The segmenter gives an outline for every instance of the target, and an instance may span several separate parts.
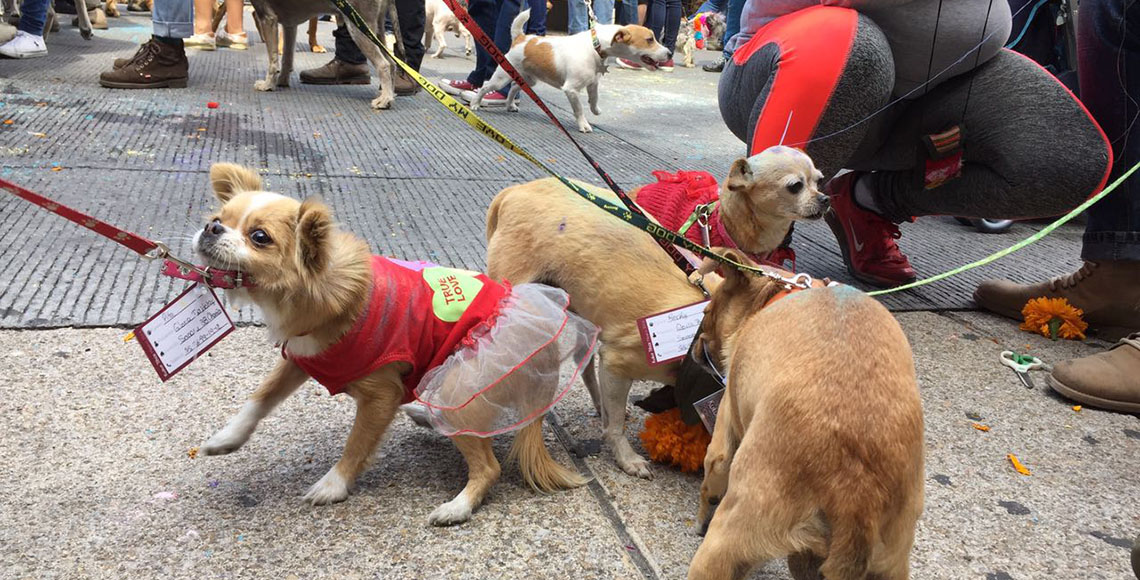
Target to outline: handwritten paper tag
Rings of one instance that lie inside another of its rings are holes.
[[[148,320],[135,329],[134,333],[161,380],[165,382],[230,333],[235,327],[214,291],[205,285],[199,283],[194,285]]]
[[[639,319],[638,327],[647,356],[650,365],[658,365],[674,361],[686,355],[694,337],[698,331],[704,314],[704,309],[708,301],[706,300]]]
[[[709,395],[693,403],[693,405],[706,429],[711,434],[714,432],[715,424],[721,401],[725,392],[725,388],[722,388]]]

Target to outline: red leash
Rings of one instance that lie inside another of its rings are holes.
[[[252,279],[240,272],[219,270],[198,266],[173,256],[167,246],[159,241],[151,241],[85,214],[4,179],[0,179],[0,188],[35,205],[59,215],[72,222],[84,227],[129,249],[147,260],[164,259],[162,274],[172,277],[197,282],[203,282],[214,287],[229,289],[254,286]]]
[[[444,0],[445,4],[450,8],[457,18],[472,35],[476,42],[491,55],[494,60],[546,115],[565,136],[569,139],[607,185],[630,211],[639,215],[645,216],[644,212],[639,208],[590,154],[582,146],[564,126],[497,47],[492,40],[474,21],[464,7],[456,0]],[[670,256],[676,265],[687,274],[691,274],[695,269],[675,246],[660,238],[654,238],[657,242]]]

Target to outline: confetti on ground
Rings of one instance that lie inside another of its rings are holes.
[[[975,430],[986,432],[990,431],[990,427],[982,424],[977,423],[973,423],[972,426]]]
[[[207,107],[211,109],[216,109],[220,106],[218,102],[207,102]]]
[[[57,165],[58,166],[53,166],[51,169],[51,171],[56,172],[62,171],[63,168]]]
[[[14,121],[11,119],[7,119],[3,121],[3,124],[8,125],[14,124]]]
[[[204,132],[208,129],[205,127],[200,127],[196,130],[200,132]]]
[[[45,138],[48,136],[44,133],[40,132],[31,132],[30,134],[35,137],[41,138]]]
[[[156,499],[167,500],[172,500],[177,499],[177,492],[164,491],[156,493],[153,497]]]
[[[188,451],[188,456],[191,460],[196,459],[197,456],[199,451],[199,447],[196,446],[191,448]]]
[[[1080,405],[1075,405],[1077,406],[1073,406],[1072,409],[1075,412],[1081,412],[1082,408],[1082,406]]]
[[[1020,474],[1028,476],[1032,475],[1031,471],[1022,464],[1015,455],[1011,454],[1007,454],[1007,456],[1014,468]]]

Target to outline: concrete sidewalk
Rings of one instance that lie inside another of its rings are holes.
[[[632,479],[614,466],[584,388],[575,386],[548,423],[547,438],[558,460],[595,478],[586,488],[550,495],[531,493],[511,466],[471,522],[451,529],[430,528],[426,515],[461,489],[467,476],[460,456],[446,439],[398,417],[379,455],[345,503],[321,508],[304,505],[300,496],[338,459],[353,416],[353,403],[310,382],[266,421],[244,449],[226,457],[191,459],[187,453],[225,423],[280,355],[259,328],[244,326],[167,384],[159,383],[137,344],[123,342],[124,327],[141,322],[183,288],[125,250],[19,200],[0,195],[0,367],[7,381],[0,402],[0,510],[0,576],[7,578],[167,577],[583,578],[683,578],[698,543],[694,521],[700,478],[655,465],[653,481]],[[425,95],[397,99],[394,110],[376,113],[367,108],[376,87],[297,87],[270,93],[252,92],[265,67],[263,48],[191,54],[191,87],[181,91],[108,91],[95,86],[97,73],[149,35],[149,20],[128,15],[87,43],[69,28],[49,38],[49,58],[0,62],[0,120],[0,175],[187,253],[186,237],[212,205],[205,176],[212,161],[238,161],[260,169],[270,188],[297,197],[320,193],[336,210],[340,220],[382,252],[476,269],[483,266],[483,220],[487,201],[502,187],[541,176],[452,118]],[[1030,280],[1075,269],[1081,228],[1068,226],[1012,258],[937,285],[887,298],[913,344],[926,415],[926,506],[913,557],[915,579],[1132,579],[1127,551],[1140,527],[1140,419],[1073,406],[1044,387],[1044,374],[1034,374],[1039,388],[1027,391],[997,357],[1002,349],[1030,352],[1051,363],[1099,351],[1105,343],[1053,342],[1018,331],[1013,323],[970,311],[969,291],[985,276]],[[704,169],[721,177],[744,147],[722,126],[716,104],[716,75],[681,68],[671,75],[614,71],[602,81],[601,116],[583,142],[624,187],[646,183],[655,169]],[[1042,225],[1019,223],[1007,234],[985,237],[944,217],[905,225],[902,246],[926,276],[1010,246]],[[485,117],[568,176],[598,180],[531,103],[516,115],[489,110]],[[821,223],[796,228],[800,270],[847,281],[831,232]],[[424,60],[430,78],[464,74],[473,63],[452,50],[444,60]],[[572,119],[558,90],[538,89],[567,124]],[[782,562],[758,570],[756,578],[788,579]],[[628,432],[634,441],[646,414],[631,406]],[[328,61],[305,50],[297,55],[298,70]],[[1012,452],[1033,472],[1020,476],[1005,457]],[[330,26],[322,22],[321,38],[331,49]],[[259,316],[245,309],[238,320],[253,324]],[[506,439],[495,448],[505,459]],[[655,386],[638,384],[635,396]]]
[[[577,385],[558,407],[547,438],[559,461],[578,466],[595,479],[589,487],[546,496],[530,492],[511,465],[471,522],[452,528],[429,528],[427,513],[459,491],[465,482],[465,464],[448,440],[398,417],[376,460],[345,503],[318,508],[303,503],[300,495],[338,459],[352,419],[353,403],[310,382],[269,418],[244,448],[228,456],[191,459],[187,453],[221,427],[280,355],[260,329],[240,329],[168,383],[159,383],[137,344],[122,342],[122,329],[0,331],[0,363],[9,385],[0,403],[0,485],[9,491],[0,498],[0,569],[5,577],[159,577],[600,578],[682,578],[699,542],[694,521],[700,478],[655,464],[653,481],[636,480],[618,470],[600,443],[600,427],[584,388]],[[977,314],[906,313],[898,315],[914,348],[927,425],[926,504],[912,560],[916,579],[1130,579],[1127,550],[1140,527],[1136,500],[1140,482],[1140,420],[1131,416],[1074,408],[1042,387],[1027,391],[997,359],[1002,348],[1019,348],[1053,362],[1098,350],[1099,345],[1051,341],[1016,331],[1008,322]],[[771,563],[755,577],[788,579],[783,563]],[[645,413],[631,406],[630,434],[639,432]],[[1005,454],[1014,453],[1033,473],[1020,476]],[[505,459],[507,438],[498,439],[495,451]],[[645,394],[652,385],[639,384],[634,394]]]

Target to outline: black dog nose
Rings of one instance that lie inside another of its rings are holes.
[[[821,206],[822,208],[827,209],[830,204],[830,199],[827,195],[823,194],[819,194],[817,197],[817,201]]]
[[[204,229],[205,233],[210,234],[215,236],[219,236],[224,233],[225,229],[219,220],[214,220],[206,225]]]

